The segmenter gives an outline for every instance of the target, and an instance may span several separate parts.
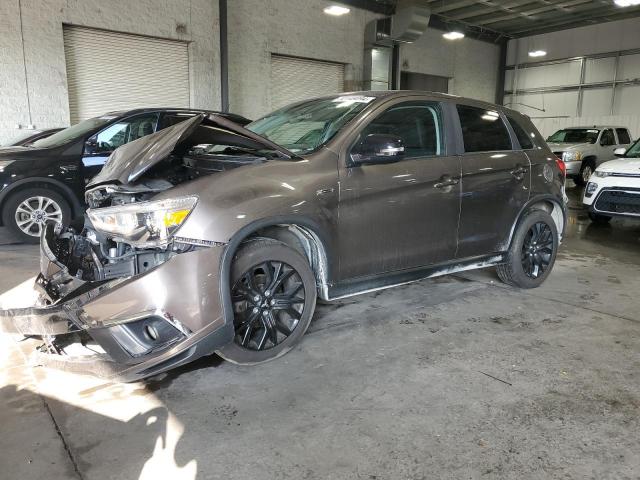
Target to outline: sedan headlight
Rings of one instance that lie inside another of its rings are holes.
[[[579,161],[582,160],[582,152],[570,151],[568,152],[563,152],[562,156],[562,160],[565,162]]]
[[[612,174],[609,172],[596,170],[594,173],[595,176],[600,178],[604,178],[609,176]]]
[[[4,161],[0,161],[0,173],[3,173],[6,167],[10,165],[10,164],[14,162],[14,160],[2,160]]]
[[[164,246],[168,244],[171,237],[184,222],[197,203],[197,197],[182,197],[178,198],[141,202],[103,208],[86,210],[95,229],[106,234],[111,238],[117,241],[123,241],[138,247]]]

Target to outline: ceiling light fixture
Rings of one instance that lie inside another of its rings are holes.
[[[640,5],[640,0],[614,0],[614,2],[617,6],[624,7],[635,6]]]
[[[528,52],[529,57],[542,57],[547,55],[547,52],[544,50],[534,50]]]
[[[330,5],[332,6],[325,7],[323,11],[324,11],[325,14],[336,16],[341,16],[350,12],[349,8],[337,5]]]
[[[451,31],[443,34],[443,37],[448,40],[456,40],[461,39],[465,37],[464,33],[463,33],[459,31]]]

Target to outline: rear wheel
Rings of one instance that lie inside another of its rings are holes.
[[[593,223],[600,224],[607,224],[611,221],[612,217],[607,215],[597,214],[589,211],[588,215],[590,219]]]
[[[552,218],[547,212],[540,210],[532,210],[523,217],[517,227],[510,248],[505,257],[505,262],[497,267],[498,276],[505,283],[523,288],[535,288],[542,284],[553,268],[557,252],[559,240],[556,226]]]
[[[38,187],[21,190],[12,195],[5,203],[3,211],[3,224],[8,227],[19,240],[28,243],[38,243],[40,235],[46,223],[53,222],[69,225],[71,213],[70,204],[63,196],[52,190]]]
[[[217,353],[225,359],[238,364],[258,364],[280,357],[289,351],[300,339],[308,328],[315,309],[316,299],[316,288],[315,277],[307,259],[294,249],[281,242],[269,239],[259,239],[248,243],[240,249],[234,260],[231,278],[231,299],[233,304],[235,333],[234,340],[220,349]]]

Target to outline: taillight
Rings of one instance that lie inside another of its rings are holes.
[[[556,158],[556,163],[564,178],[565,177],[566,179],[566,166],[563,160],[557,157]]]

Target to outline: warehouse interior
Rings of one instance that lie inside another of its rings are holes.
[[[0,147],[0,176],[13,161],[10,150],[20,138],[66,128],[96,118],[114,118],[124,111],[220,111],[230,123],[249,124],[295,102],[327,96],[354,101],[371,91],[415,90],[471,99],[524,115],[549,145],[540,146],[562,165],[565,224],[553,271],[539,288],[525,289],[501,284],[495,267],[463,270],[386,289],[369,288],[361,295],[319,299],[306,336],[286,355],[257,366],[237,365],[213,354],[131,383],[76,372],[63,357],[55,368],[43,367],[32,355],[43,343],[32,335],[0,335],[0,459],[7,479],[231,479],[636,478],[640,469],[640,318],[637,295],[640,284],[640,154],[631,155],[640,136],[640,2],[635,0],[152,0],[2,0],[0,8]],[[0,310],[9,311],[42,268],[40,240],[25,243],[7,225],[14,211],[2,215],[0,230]],[[619,215],[594,209],[603,181],[630,180],[613,188],[633,197],[630,209]],[[578,127],[595,135],[593,145],[559,148],[555,133]],[[59,212],[85,218],[82,200],[71,200]],[[233,202],[260,195],[263,184],[234,195]],[[1,191],[15,180],[0,178],[0,209],[9,209]],[[605,169],[610,161],[627,161],[625,173]],[[136,125],[139,139],[152,131],[145,122]],[[495,200],[488,215],[498,217],[503,204]],[[367,244],[349,247],[365,259]],[[349,176],[334,187],[336,196],[349,184]],[[157,297],[180,283],[157,286]],[[93,165],[92,177],[112,153]],[[64,175],[80,177],[73,167]]]

